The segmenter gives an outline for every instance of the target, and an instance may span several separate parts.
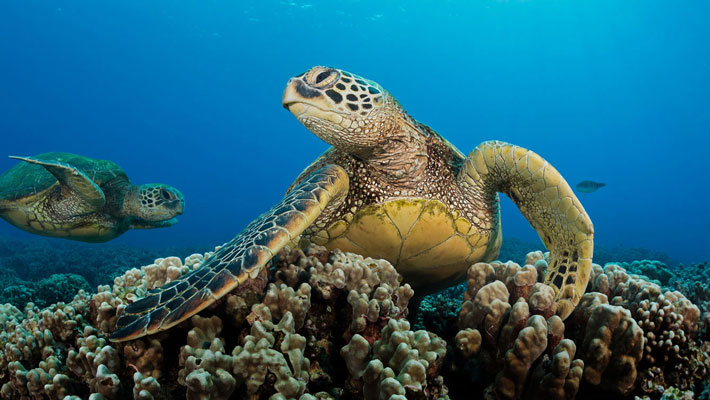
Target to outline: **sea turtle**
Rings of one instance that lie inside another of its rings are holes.
[[[182,214],[184,207],[183,195],[173,187],[161,184],[132,185],[124,171],[116,163],[63,152],[49,152],[30,157],[10,157],[23,161],[0,176],[0,216],[16,227],[35,234],[91,242],[103,242],[113,239],[131,228],[146,229],[171,226],[177,222],[176,216]]]
[[[494,260],[498,255],[501,241],[498,191],[507,194],[537,231],[551,254],[545,282],[555,290],[559,315],[566,318],[583,295],[590,275],[593,246],[593,225],[583,207],[559,172],[533,151],[498,141],[485,141],[466,156],[429,127],[411,118],[394,98],[377,83],[342,70],[318,66],[291,79],[283,95],[282,104],[307,128],[332,146],[301,173],[278,204],[249,224],[245,229],[207,260],[202,267],[149,293],[123,310],[111,339],[115,341],[129,340],[167,329],[195,314],[258,273],[281,248],[292,242],[303,246],[312,243],[389,260],[417,291],[432,291],[461,280],[471,263]]]

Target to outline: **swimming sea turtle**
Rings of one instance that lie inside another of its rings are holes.
[[[69,153],[53,152],[30,157],[10,157],[24,161],[0,176],[0,216],[16,227],[35,234],[91,242],[103,242],[113,239],[131,228],[146,229],[171,226],[177,222],[175,217],[183,213],[184,201],[182,194],[175,188],[161,184],[132,185],[125,173],[118,165],[110,161],[94,159]]]
[[[585,291],[590,274],[593,245],[593,225],[581,204],[559,172],[534,152],[499,141],[483,142],[466,157],[430,128],[411,118],[391,95],[376,83],[341,70],[323,67],[315,67],[289,81],[283,95],[283,104],[304,126],[333,146],[302,172],[279,203],[252,222],[239,234],[207,260],[202,267],[151,292],[145,297],[127,306],[118,321],[113,341],[128,340],[167,329],[195,314],[258,273],[282,247],[297,240],[301,246],[313,243],[390,261],[417,291],[431,291],[463,279],[467,267],[476,262],[493,260],[498,256],[501,240],[498,191],[507,194],[537,231],[551,253],[545,282],[555,290],[559,314],[564,318],[570,313]]]

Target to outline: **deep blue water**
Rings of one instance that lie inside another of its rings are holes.
[[[0,12],[0,171],[16,164],[4,155],[29,155],[47,151],[67,151],[117,161],[136,183],[162,182],[177,186],[186,196],[186,211],[179,224],[169,229],[127,232],[113,243],[155,246],[223,243],[277,201],[298,173],[328,147],[280,107],[281,94],[288,78],[318,64],[339,67],[377,81],[392,92],[415,118],[427,123],[466,153],[483,140],[500,139],[533,149],[559,169],[571,185],[589,179],[608,183],[600,191],[579,196],[595,224],[597,244],[639,246],[666,252],[682,262],[710,260],[710,230],[708,160],[710,138],[710,3],[706,1],[602,0],[576,1],[322,1],[174,1],[2,0]],[[504,234],[531,240],[537,236],[507,198],[502,209]],[[0,220],[0,235],[30,236]]]

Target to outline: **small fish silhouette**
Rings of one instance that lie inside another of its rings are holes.
[[[604,183],[597,182],[586,180],[581,182],[576,185],[576,189],[578,192],[585,193],[591,193],[596,191],[602,187],[606,186],[606,184]]]

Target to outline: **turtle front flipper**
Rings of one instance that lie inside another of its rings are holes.
[[[147,296],[127,306],[118,320],[116,330],[111,337],[111,341],[122,341],[134,339],[167,329],[189,318],[217,300],[251,277],[257,276],[260,271],[275,254],[293,239],[300,235],[329,206],[337,205],[344,200],[349,188],[349,177],[341,166],[327,165],[316,171],[290,191],[281,202],[249,224],[241,233],[221,248],[199,268],[159,288],[150,291]]]
[[[564,319],[570,314],[585,292],[591,270],[593,250],[593,225],[588,215],[568,184],[556,169],[535,153],[523,148],[499,141],[489,141],[481,144],[468,155],[458,178],[459,187],[472,198],[483,202],[497,213],[497,192],[502,192],[512,199],[537,232],[550,252],[550,260],[544,282],[555,290],[557,305],[557,314]],[[480,199],[481,192],[485,198]]]
[[[102,189],[83,172],[68,163],[52,160],[44,160],[33,157],[26,157],[10,156],[10,158],[21,160],[30,163],[40,165],[57,178],[60,184],[73,192],[83,200],[85,204],[78,204],[79,209],[78,212],[82,214],[96,211],[104,207],[106,200]]]

